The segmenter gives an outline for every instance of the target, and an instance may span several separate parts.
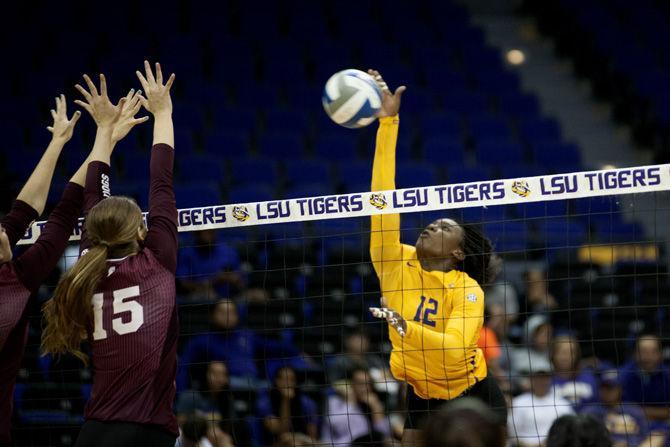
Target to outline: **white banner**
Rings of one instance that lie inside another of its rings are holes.
[[[377,214],[405,213],[512,204],[660,191],[670,190],[670,164],[658,165],[551,175],[523,178],[495,180],[458,184],[431,186],[373,192],[366,192],[294,199],[180,209],[178,213],[179,232],[318,220],[369,216]],[[18,244],[30,244],[36,240],[46,222],[35,222]],[[80,220],[71,240],[79,240],[83,219]]]

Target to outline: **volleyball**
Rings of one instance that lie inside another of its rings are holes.
[[[381,107],[382,97],[382,92],[372,76],[360,70],[348,69],[336,73],[327,80],[322,97],[323,107],[327,114],[335,123],[348,128],[360,128],[371,124],[376,118],[376,114]]]

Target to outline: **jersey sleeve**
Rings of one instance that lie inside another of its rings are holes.
[[[371,217],[370,255],[375,270],[381,281],[385,276],[402,267],[403,259],[409,257],[404,254],[405,248],[400,241],[400,214],[387,214],[385,215],[375,215]],[[381,118],[377,134],[371,186],[372,191],[395,190],[396,146],[399,124],[399,118],[397,116]]]
[[[98,203],[111,195],[110,180],[110,166],[104,162],[98,161],[93,161],[88,164],[84,192],[84,199],[83,212],[85,218],[92,208]],[[90,248],[90,242],[84,225],[82,232],[80,244],[80,253],[89,248]]]
[[[463,287],[455,290],[455,295],[452,301],[452,311],[447,317],[444,333],[442,333],[426,328],[420,323],[413,321],[406,321],[407,330],[403,340],[410,349],[425,350],[427,358],[429,356],[437,362],[444,362],[454,363],[464,361],[467,350],[476,346],[484,316],[484,294],[479,286]]]
[[[26,232],[33,221],[37,219],[38,215],[37,211],[25,202],[19,200],[15,200],[9,213],[0,220],[0,223],[5,230],[8,237],[10,246],[13,248],[16,244]]]
[[[168,271],[175,273],[177,265],[178,238],[177,229],[177,211],[173,185],[174,149],[167,144],[156,144],[152,149],[150,168],[150,181],[149,214],[148,218],[149,228],[145,244],[154,254],[158,260]]]
[[[61,200],[51,214],[39,238],[24,254],[14,261],[15,270],[20,281],[26,288],[32,291],[37,289],[55,267],[67,246],[70,237],[81,212],[84,196],[83,188],[78,184],[70,182],[66,187]]]

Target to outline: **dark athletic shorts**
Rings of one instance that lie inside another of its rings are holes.
[[[160,427],[154,425],[112,421],[106,422],[91,420],[87,420],[82,427],[74,447],[129,447],[133,446],[152,447],[174,447],[176,442],[176,437],[171,433]]]
[[[507,421],[507,405],[503,394],[496,382],[492,377],[488,376],[471,387],[460,396],[455,399],[470,397],[479,399],[492,409],[499,418],[501,425],[506,425]],[[411,385],[408,386],[407,409],[407,416],[404,427],[406,429],[420,429],[425,419],[432,413],[440,409],[449,400],[435,399],[423,399],[415,394]]]

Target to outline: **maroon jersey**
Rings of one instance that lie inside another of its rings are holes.
[[[83,202],[83,187],[74,183],[69,183],[66,187],[60,202],[51,214],[45,227],[37,241],[23,254],[13,261],[0,265],[0,443],[9,443],[12,397],[16,378],[25,346],[28,326],[25,311],[31,294],[36,291],[54,268],[62,255],[79,216]],[[2,223],[13,245],[25,232],[29,224],[37,215],[36,211],[23,202],[17,201],[8,215],[3,219]]]
[[[92,394],[85,410],[85,418],[104,421],[123,421],[158,425],[178,436],[178,430],[175,416],[172,410],[175,393],[176,355],[178,332],[175,281],[177,242],[177,212],[172,185],[173,148],[161,144],[153,147],[150,172],[149,229],[144,246],[138,254],[116,260],[108,259],[108,274],[101,282],[92,300],[94,320],[89,336],[92,348],[93,380]],[[89,166],[100,171],[87,176],[87,189],[100,188],[99,176],[104,172],[104,165]]]

